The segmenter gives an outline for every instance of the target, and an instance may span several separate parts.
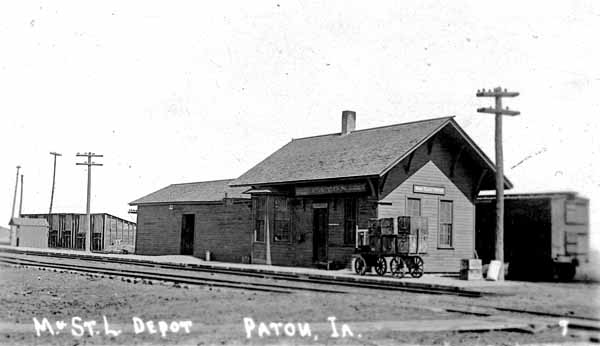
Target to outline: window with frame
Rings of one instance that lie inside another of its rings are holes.
[[[357,216],[357,200],[354,198],[348,198],[344,200],[344,245],[355,245],[356,234]]]
[[[440,223],[439,236],[438,243],[440,247],[452,247],[453,229],[453,201],[440,200],[440,206],[439,217]]]
[[[421,216],[421,199],[417,198],[407,198],[407,202],[406,213],[407,216]]]
[[[253,198],[254,217],[255,223],[255,242],[264,242],[265,240],[264,231],[265,233],[265,217],[266,199],[263,197]]]
[[[288,202],[287,198],[283,197],[276,197],[273,202],[274,218],[273,217],[274,223],[273,241],[278,242],[288,242],[291,240],[290,227],[290,215]]]

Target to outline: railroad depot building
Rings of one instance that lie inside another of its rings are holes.
[[[288,266],[312,266],[326,263],[349,264],[357,243],[357,235],[368,228],[369,218],[393,218],[395,224],[398,216],[422,216],[428,219],[418,248],[427,272],[459,272],[461,259],[473,258],[475,250],[475,202],[480,190],[495,189],[495,166],[452,117],[439,118],[355,131],[356,113],[345,110],[342,115],[342,129],[340,133],[294,139],[229,184],[233,187],[246,189],[252,200],[251,224],[248,247],[252,263],[263,263]],[[177,244],[161,244],[171,237],[166,236],[154,241],[176,252]],[[227,228],[219,230],[220,237],[226,237],[235,227],[226,223]],[[505,179],[505,188],[510,189],[513,185]],[[138,220],[143,220],[146,211],[141,211]],[[140,223],[139,232],[148,227]],[[173,225],[181,220],[171,219]],[[138,239],[143,242],[141,232]]]
[[[131,202],[130,205],[137,206],[137,220],[138,224],[135,248],[136,254],[153,255],[191,255],[204,258],[208,250],[211,254],[211,258],[218,261],[233,262],[249,262],[252,236],[251,196],[242,194],[247,188],[234,188],[229,186],[230,180],[219,180],[203,182],[176,184],[171,185]]]

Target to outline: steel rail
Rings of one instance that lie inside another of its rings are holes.
[[[297,291],[308,291],[324,293],[346,293],[348,292],[297,286],[289,286],[272,284],[250,283],[242,283],[230,280],[218,279],[208,279],[182,275],[161,273],[151,273],[133,270],[92,267],[73,264],[61,264],[0,255],[0,263],[38,267],[42,267],[73,271],[142,279],[215,287],[241,289],[274,293],[283,293],[288,294]],[[490,305],[478,305],[479,307],[491,309],[496,311],[550,317],[573,318],[600,322],[599,318],[545,312],[541,311],[516,309]],[[371,283],[347,282],[324,280],[308,276],[302,282],[324,285],[332,285],[359,288],[396,290],[396,287],[391,287],[384,283],[375,285]],[[402,291],[433,294],[448,294],[448,292],[418,288],[411,288],[403,287]],[[190,268],[182,267],[177,265],[164,267],[159,265],[163,269],[187,270],[193,272],[197,270]],[[139,266],[135,261],[121,260],[120,264]],[[45,256],[55,258],[81,259],[77,256]],[[248,277],[271,278],[269,275],[255,274]],[[447,308],[449,312],[468,313],[466,311]],[[469,314],[486,315],[485,313],[468,311]],[[151,264],[142,263],[144,267],[157,267]],[[281,279],[294,281],[295,277],[286,277]],[[217,271],[223,274],[232,274],[226,270]],[[209,270],[198,270],[202,272],[213,272]],[[235,273],[231,275],[243,275],[243,273]],[[98,261],[102,262],[114,262],[112,261]],[[476,291],[469,292],[480,293]]]
[[[44,262],[18,258],[12,258],[4,256],[0,256],[0,262],[18,265],[52,268],[58,269],[93,273],[143,279],[164,281],[205,286],[242,289],[260,291],[279,293],[292,293],[295,291],[304,291],[324,293],[344,293],[346,292],[299,286],[288,286],[284,285],[247,282],[238,282],[230,280],[201,278],[197,277],[163,273],[152,273],[134,270],[105,268],[70,264],[63,264],[48,262]]]
[[[104,257],[74,254],[56,254],[37,252],[32,252],[24,250],[10,250],[6,252],[18,253],[30,256],[40,256],[58,258],[77,259],[87,261],[107,262],[130,265],[149,267],[197,272],[205,272],[214,273],[290,281],[295,282],[326,285],[341,286],[353,288],[357,288],[400,291],[412,293],[416,293],[440,295],[441,294],[475,298],[493,294],[459,288],[441,287],[430,287],[425,284],[413,283],[407,284],[401,281],[396,282],[392,281],[380,282],[373,280],[364,280],[360,279],[339,277],[327,278],[321,276],[306,274],[296,274],[274,273],[257,269],[217,268],[204,265],[186,264],[150,263],[139,260],[116,259]]]

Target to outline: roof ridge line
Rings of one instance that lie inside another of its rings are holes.
[[[401,123],[380,126],[363,129],[351,131],[350,135],[353,133],[374,130],[391,127],[403,125],[407,125],[414,124],[422,122],[432,121],[444,119],[451,119],[455,117],[454,115],[450,116],[446,116],[434,118],[412,121]],[[318,135],[310,136],[298,138],[292,138],[292,141],[299,140],[321,137],[336,135],[340,135],[342,132],[333,133]]]
[[[390,127],[396,126],[413,124],[423,122],[438,120],[445,119],[450,119],[456,117],[454,116],[444,116],[442,117],[432,118],[413,121],[402,123],[387,125],[380,126],[371,128],[363,129],[352,131],[352,133],[357,132],[365,131]]]

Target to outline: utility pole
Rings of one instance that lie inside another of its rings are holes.
[[[18,187],[19,171],[21,167],[20,165],[16,166],[17,169],[15,187],[14,194],[12,207],[11,216],[11,220],[14,216],[16,201]]]
[[[21,183],[20,196],[19,211],[18,216],[20,219],[22,215],[22,211],[23,193],[23,174],[21,174]]]
[[[48,219],[49,223],[50,221],[51,215],[52,213],[53,201],[55,186],[56,163],[57,156],[63,156],[59,153],[55,152],[50,152],[50,154],[54,156],[53,172],[52,185],[51,195]]]
[[[501,87],[497,87],[492,90],[477,90],[476,97],[495,97],[495,108],[488,107],[486,108],[478,108],[476,112],[483,113],[495,114],[495,141],[496,175],[496,209],[495,250],[495,258],[502,264],[499,273],[498,280],[504,280],[504,186],[503,157],[502,134],[502,115],[515,116],[521,113],[517,111],[511,110],[507,107],[502,110],[502,97],[514,97],[519,96],[519,92],[508,92],[506,88],[503,91]]]
[[[87,202],[86,209],[87,229],[85,243],[85,249],[87,252],[91,252],[91,239],[92,241],[91,232],[92,232],[91,225],[90,205],[91,197],[91,166],[103,166],[99,163],[92,162],[92,157],[103,157],[103,155],[96,154],[89,152],[81,154],[77,152],[76,157],[87,157],[87,162],[80,163],[76,163],[76,165],[84,165],[88,166],[87,171],[88,171],[87,190]]]

